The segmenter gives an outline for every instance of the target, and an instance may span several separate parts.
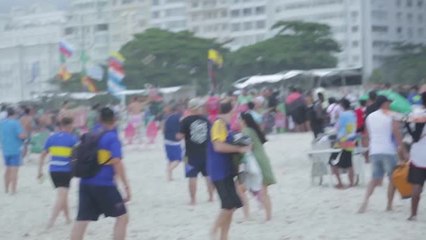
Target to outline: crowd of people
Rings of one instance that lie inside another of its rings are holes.
[[[252,194],[265,211],[265,221],[271,221],[273,213],[268,187],[277,182],[267,153],[264,147],[268,134],[288,131],[301,132],[311,130],[316,140],[326,136],[333,136],[333,146],[342,150],[340,154],[331,154],[330,166],[337,180],[336,189],[346,188],[341,178],[341,169],[347,170],[349,178],[349,187],[355,186],[354,172],[352,166],[353,151],[358,145],[368,149],[364,159],[372,164],[372,179],[368,186],[366,196],[358,212],[363,213],[367,210],[369,199],[375,188],[381,184],[385,176],[391,177],[394,168],[410,160],[408,182],[413,183],[411,220],[415,220],[422,190],[426,177],[426,160],[423,156],[426,132],[424,118],[396,119],[391,110],[391,100],[373,90],[369,92],[368,99],[355,100],[346,98],[338,99],[330,97],[326,103],[325,92],[305,92],[291,87],[287,95],[271,88],[265,88],[260,91],[253,89],[219,96],[213,93],[208,96],[166,103],[155,89],[150,90],[148,96],[134,97],[126,108],[110,107],[95,104],[89,109],[84,107],[72,109],[66,101],[59,111],[35,111],[35,107],[25,106],[17,108],[3,106],[1,110],[0,138],[6,169],[4,177],[6,193],[16,194],[19,168],[23,163],[23,159],[32,153],[40,153],[37,179],[43,180],[46,158],[50,156],[49,171],[52,182],[57,191],[57,199],[46,227],[52,228],[59,214],[63,212],[67,222],[71,222],[68,207],[68,192],[74,172],[72,161],[79,160],[74,154],[76,147],[92,135],[96,141],[96,170],[92,176],[80,178],[77,220],[72,231],[71,240],[83,239],[89,222],[98,220],[99,216],[115,217],[114,239],[125,239],[128,220],[126,204],[131,198],[131,190],[123,162],[123,144],[154,144],[161,129],[164,135],[164,148],[167,159],[166,181],[173,181],[173,172],[182,162],[188,182],[189,205],[197,205],[197,177],[201,174],[205,179],[211,203],[216,191],[221,203],[220,212],[212,227],[211,233],[212,239],[227,240],[234,211],[242,207],[246,219],[250,218],[248,195]],[[413,104],[425,111],[426,105],[426,91],[413,87],[406,97]],[[387,210],[391,210],[395,189],[391,178],[389,183]],[[404,132],[412,138],[411,148],[407,149],[403,139]],[[123,186],[124,194],[120,194],[118,181]]]

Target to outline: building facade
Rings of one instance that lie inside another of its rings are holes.
[[[176,32],[179,31],[187,30],[187,4],[188,0],[150,0],[150,18],[149,23],[150,27],[163,29]]]
[[[59,65],[58,43],[61,38],[64,24],[65,24],[65,12],[39,7],[35,7],[24,10],[15,10],[4,16],[0,17],[0,102],[16,102],[31,99],[33,95],[45,91],[52,90],[53,86],[49,83],[49,79],[53,77],[58,71]]]
[[[124,44],[132,39],[134,34],[142,32],[146,29],[148,22],[148,0],[72,0],[67,16],[66,26],[64,32],[64,37],[75,49],[73,56],[67,60],[67,65],[70,71],[75,72],[83,70],[94,66],[105,65],[108,57],[112,51],[118,51]]]
[[[426,25],[426,9],[424,0],[374,0],[364,1],[342,0],[282,0],[277,4],[276,9],[275,20],[299,20],[317,22],[327,24],[331,27],[332,34],[341,47],[341,52],[337,54],[338,60],[338,66],[344,68],[362,67],[363,71],[364,79],[368,79],[374,69],[380,66],[385,58],[393,53],[394,44],[398,42],[413,43],[426,43],[425,33]]]

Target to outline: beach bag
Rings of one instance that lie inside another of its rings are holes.
[[[98,154],[99,146],[98,148],[99,141],[105,132],[99,133],[87,133],[82,136],[78,145],[73,149],[71,165],[72,165],[72,173],[74,177],[83,178],[90,178],[95,176],[100,170],[102,166],[108,163],[110,159],[101,165],[98,161]]]
[[[243,162],[244,164],[244,171],[245,173],[243,178],[242,181],[245,186],[253,192],[257,192],[261,190],[262,188],[263,179],[262,175],[261,170],[255,157],[251,152],[244,154]]]
[[[403,199],[411,198],[412,194],[412,185],[408,182],[409,164],[407,163],[400,166],[397,166],[394,171],[392,175],[392,181],[395,187],[400,194]]]

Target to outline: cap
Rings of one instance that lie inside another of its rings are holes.
[[[199,98],[194,98],[190,100],[188,104],[188,108],[193,110],[196,109],[200,108],[205,104],[204,101]]]
[[[376,100],[376,103],[378,107],[381,107],[384,103],[389,102],[393,102],[386,97],[387,96],[379,95]]]

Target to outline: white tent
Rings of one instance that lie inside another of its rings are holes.
[[[250,86],[263,83],[275,83],[289,79],[299,75],[303,73],[303,71],[297,70],[292,70],[287,72],[270,75],[262,75],[254,76],[247,78],[248,79],[242,82],[241,81],[241,80],[234,84],[235,88],[242,89],[247,87]]]

